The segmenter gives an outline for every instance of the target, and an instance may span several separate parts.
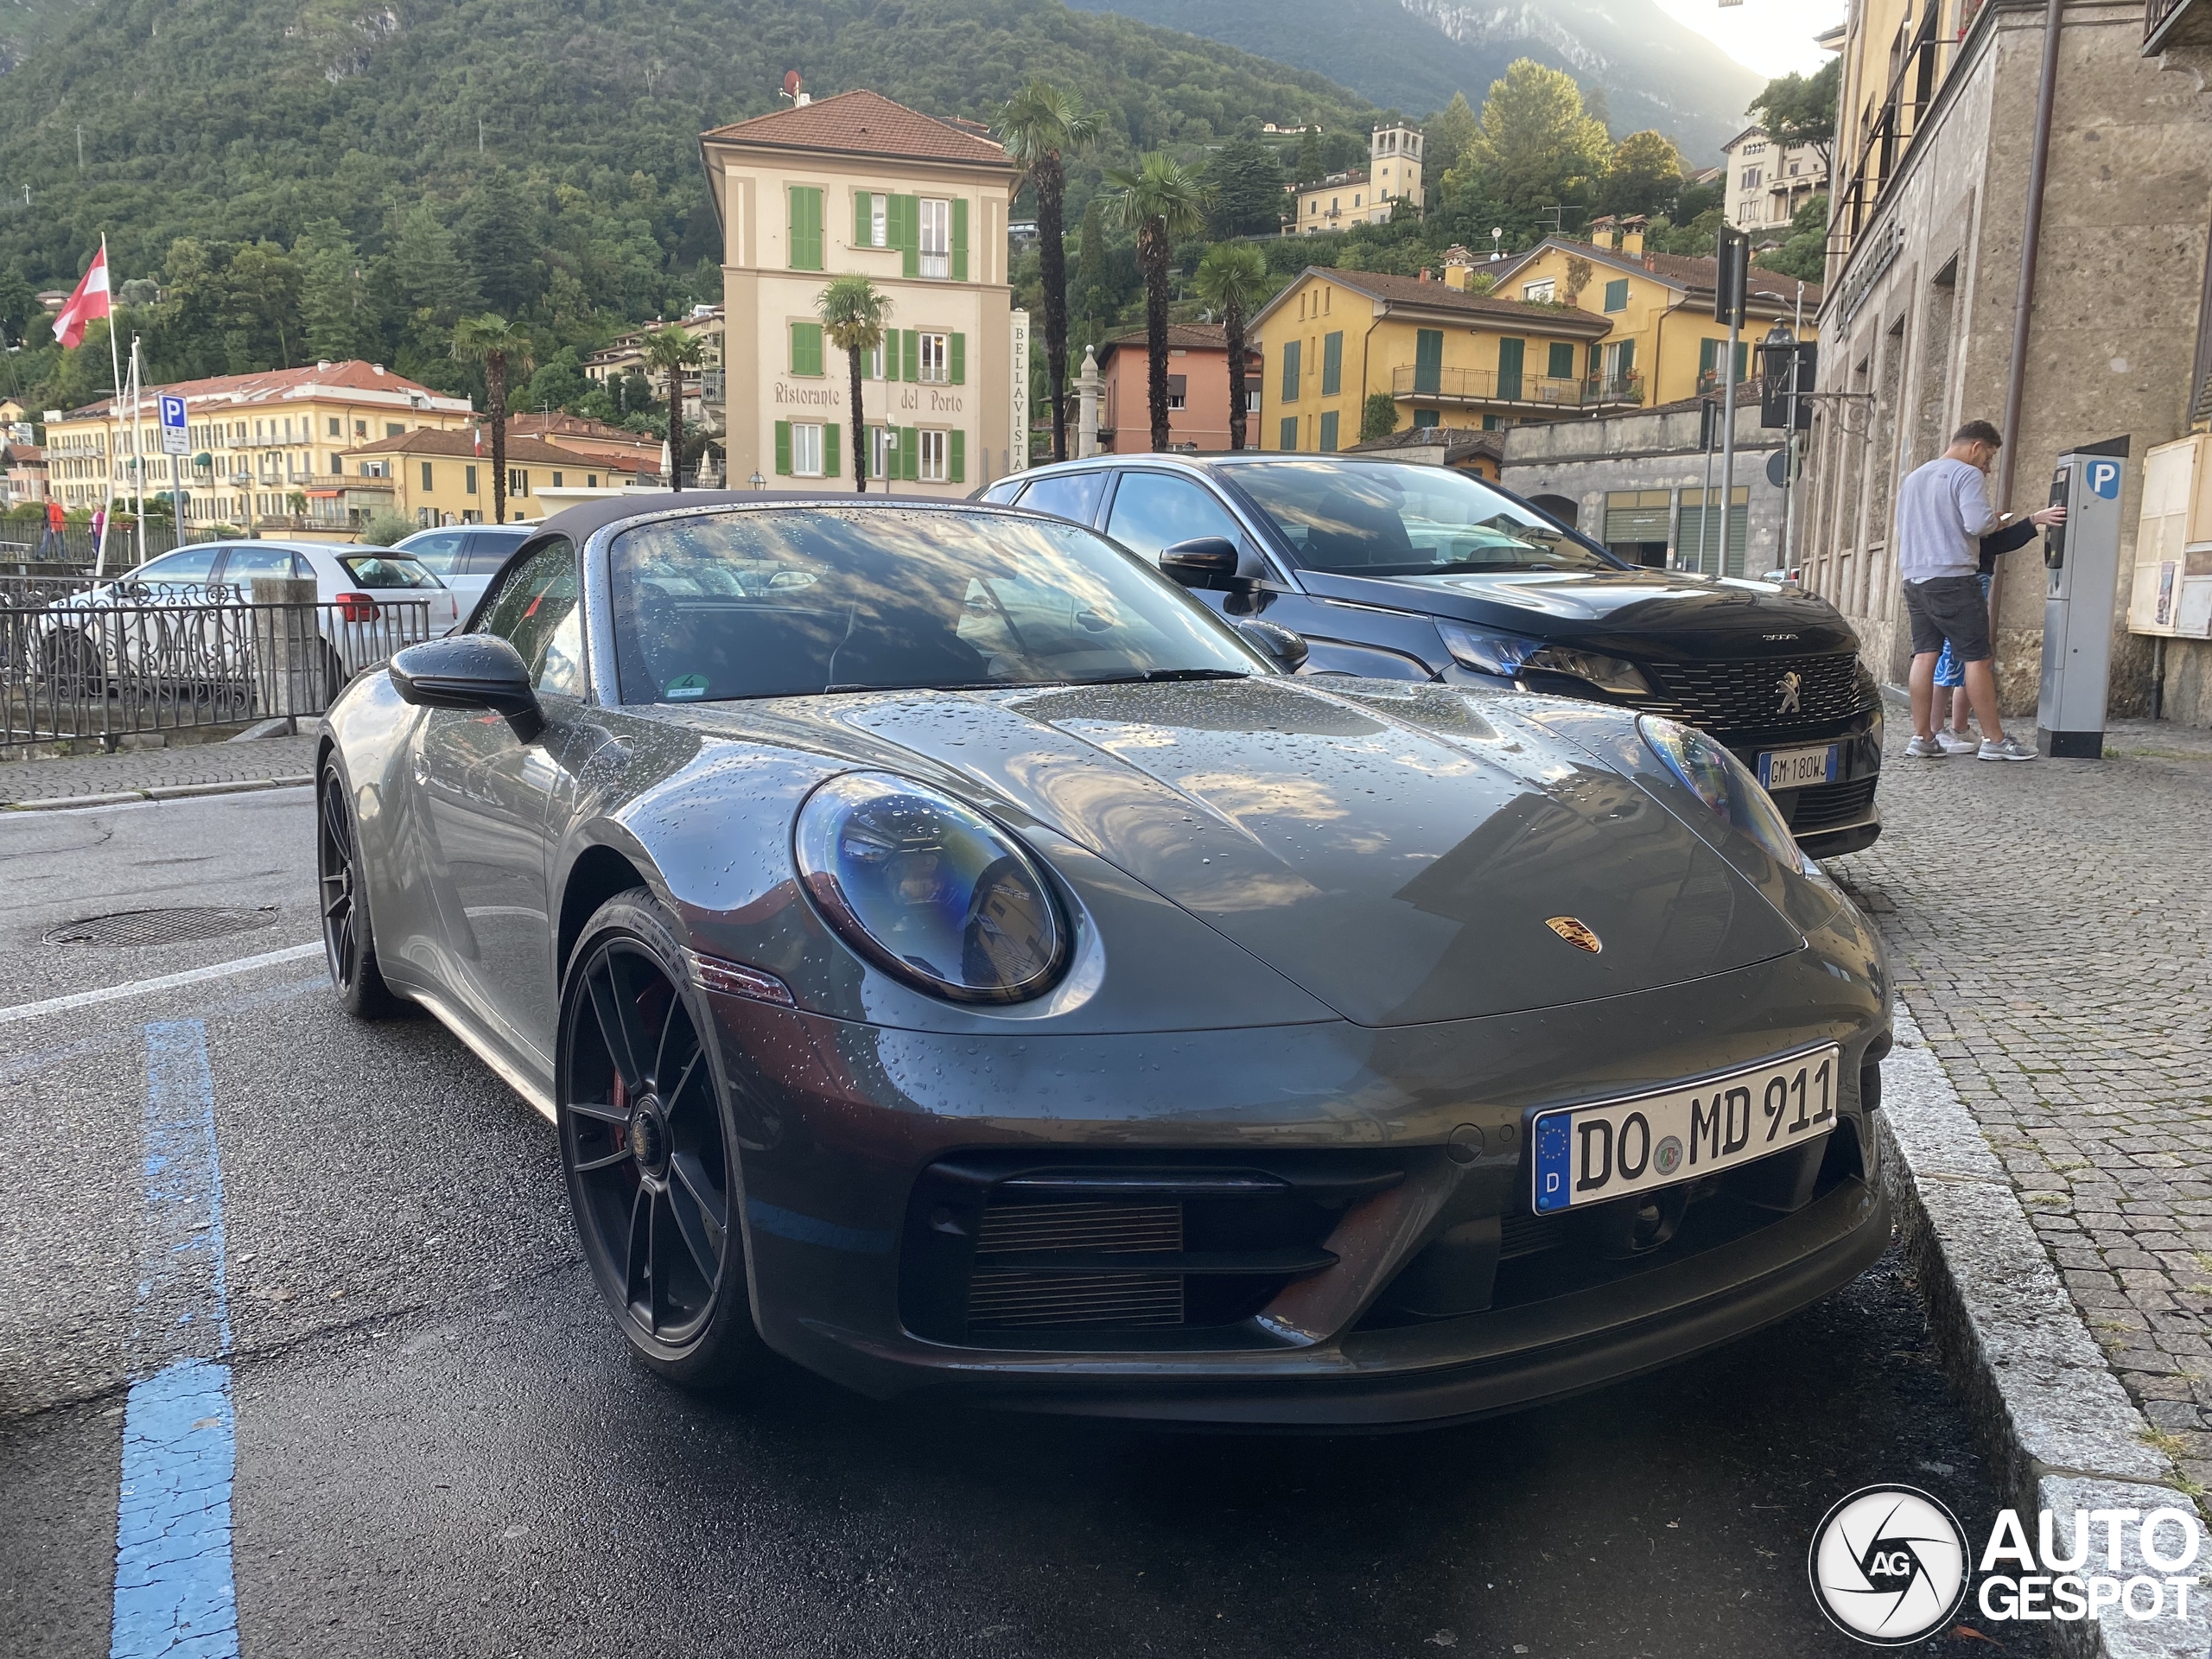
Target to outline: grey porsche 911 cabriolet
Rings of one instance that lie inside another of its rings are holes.
[[[319,859],[332,977],[355,1015],[423,1004],[555,1124],[582,1247],[620,1330],[646,1363],[683,1384],[726,1384],[779,1354],[861,1390],[1193,1422],[1373,1426],[1437,1423],[1518,1407],[1662,1365],[1791,1313],[1853,1278],[1888,1241],[1872,1120],[1889,1036],[1887,975],[1878,944],[1737,759],[1689,727],[1593,703],[1502,691],[1302,675],[1297,636],[1216,614],[1185,589],[1234,578],[1233,557],[1203,542],[1142,562],[1089,529],[1009,508],[912,499],[698,494],[593,504],[549,518],[496,575],[464,632],[407,649],[337,700],[319,764]]]

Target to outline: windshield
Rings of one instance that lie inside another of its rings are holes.
[[[1522,505],[1485,486],[1478,479],[1446,467],[1405,464],[1283,461],[1239,465],[1231,474],[1289,543],[1300,566],[1321,571],[1379,577],[1497,570],[1614,570],[1621,568]]]
[[[414,556],[391,555],[346,556],[340,561],[358,588],[364,589],[437,589],[444,584]]]
[[[896,689],[994,687],[1156,679],[1241,677],[1273,669],[1198,601],[1089,531],[1004,514],[919,510],[812,509],[741,512],[647,524],[622,533],[611,547],[610,571],[618,676],[625,702],[708,701]]]

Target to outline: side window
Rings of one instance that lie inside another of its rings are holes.
[[[516,647],[537,688],[581,696],[582,690],[581,626],[575,549],[566,537],[552,539],[506,574],[483,608],[474,631],[502,636]]]
[[[1094,526],[1107,475],[1104,472],[1096,470],[1051,476],[1034,481],[1021,498],[1020,505],[1027,508],[1050,513],[1090,526]]]
[[[228,550],[218,544],[186,548],[150,561],[131,574],[128,580],[151,584],[183,585],[204,585],[211,579],[219,556]]]
[[[521,544],[520,538],[478,532],[468,537],[467,552],[460,563],[461,574],[489,577],[495,575]]]
[[[441,577],[457,574],[464,532],[448,530],[408,539],[404,550]]]
[[[1241,528],[1212,493],[1190,480],[1165,474],[1135,470],[1123,474],[1113,505],[1106,534],[1134,551],[1155,561],[1164,547],[1197,537],[1219,536],[1242,545],[1245,539]]]
[[[255,577],[290,577],[295,575],[296,557],[288,549],[264,546],[232,548],[223,567],[220,579],[226,586],[238,588],[250,599],[251,583]]]
[[[982,493],[980,499],[985,502],[999,505],[1010,504],[1021,487],[1022,479],[1018,474],[991,486]]]

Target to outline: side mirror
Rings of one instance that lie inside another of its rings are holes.
[[[389,677],[401,699],[410,705],[436,709],[484,709],[503,715],[520,741],[532,742],[543,730],[545,723],[524,662],[512,643],[486,634],[457,634],[415,645],[395,654],[388,666]]]
[[[1160,569],[1172,580],[1186,588],[1248,591],[1258,588],[1264,575],[1264,566],[1256,556],[1246,553],[1229,538],[1217,536],[1193,538],[1163,548],[1159,556]]]
[[[1275,662],[1285,674],[1294,674],[1304,665],[1309,656],[1309,645],[1300,635],[1280,625],[1258,620],[1248,620],[1233,624],[1241,635]]]

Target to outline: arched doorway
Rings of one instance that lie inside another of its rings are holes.
[[[1572,528],[1579,528],[1579,503],[1572,499],[1555,494],[1537,494],[1529,498],[1532,505]]]

